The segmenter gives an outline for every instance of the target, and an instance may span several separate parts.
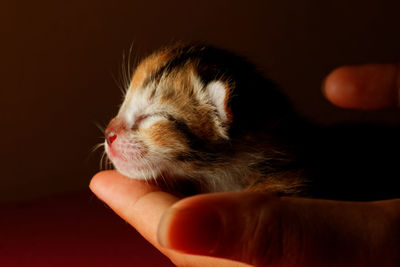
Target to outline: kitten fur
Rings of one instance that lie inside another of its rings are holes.
[[[282,195],[301,195],[307,183],[302,169],[298,167],[292,135],[299,126],[299,121],[285,97],[280,93],[275,85],[258,73],[252,65],[238,56],[211,46],[201,45],[177,45],[165,48],[150,55],[138,65],[133,75],[123,103],[118,114],[110,123],[105,133],[106,137],[105,147],[107,154],[119,172],[131,178],[150,180],[165,185],[170,189],[180,191],[178,184],[190,184],[195,193],[251,190],[256,191],[268,191]]]

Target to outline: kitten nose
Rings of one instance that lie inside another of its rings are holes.
[[[123,120],[120,118],[117,117],[112,120],[111,121],[107,127],[106,131],[105,132],[105,137],[108,145],[110,145],[116,140],[119,133],[125,128],[125,124]]]
[[[108,145],[110,145],[116,140],[117,136],[114,132],[110,132],[106,134],[106,138]]]

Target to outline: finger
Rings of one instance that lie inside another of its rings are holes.
[[[152,235],[163,212],[179,199],[173,196],[163,192],[159,191],[157,187],[135,179],[130,179],[115,171],[104,171],[95,175],[92,180],[89,187],[98,197],[106,203],[120,216],[126,221],[138,229],[143,236],[152,243],[156,243],[155,235]],[[145,211],[140,216],[136,216],[141,210]],[[155,221],[155,225],[150,224]]]
[[[338,267],[342,264],[360,264],[364,266],[381,263],[372,260],[375,255],[385,255],[385,260],[397,254],[396,250],[386,251],[381,250],[391,244],[394,238],[386,238],[388,225],[379,204],[372,203],[368,204],[289,198],[277,198],[265,194],[245,193],[226,193],[198,196],[186,199],[175,204],[162,218],[159,229],[159,240],[163,246],[187,253],[220,257],[236,260],[259,266],[311,266],[329,266],[328,263]],[[372,257],[370,251],[375,251]]]
[[[328,75],[325,81],[323,90],[328,100],[339,107],[372,110],[399,107],[400,73],[400,64],[366,64],[368,65],[350,66],[341,67],[335,70]]]
[[[89,188],[102,200],[106,203],[121,217],[130,224],[154,246],[179,266],[245,266],[242,264],[226,260],[223,260],[200,256],[187,255],[180,253],[161,247],[157,239],[157,233],[158,225],[163,213],[174,203],[179,199],[169,194],[159,191],[157,187],[145,183],[145,182],[127,178],[115,171],[105,171],[97,174],[93,177]]]

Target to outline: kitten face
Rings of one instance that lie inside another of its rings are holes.
[[[196,168],[192,157],[199,153],[195,146],[201,144],[205,147],[210,144],[228,139],[227,134],[229,115],[226,105],[227,87],[222,81],[212,81],[205,85],[197,75],[195,62],[188,61],[182,66],[165,70],[161,69],[175,56],[172,51],[162,51],[151,56],[140,64],[134,74],[127,94],[118,114],[107,126],[105,147],[108,155],[119,172],[129,177],[139,179],[155,179],[161,176],[178,176],[187,174]]]

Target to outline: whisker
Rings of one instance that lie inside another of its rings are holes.
[[[160,173],[159,177],[160,177],[165,185],[168,186],[167,180],[164,175],[163,173]]]
[[[106,168],[103,169],[104,156],[105,157],[106,156],[106,152],[104,151],[103,151],[100,161],[99,166],[100,170],[104,170]]]
[[[100,148],[104,147],[104,143],[100,143],[95,145],[94,145],[90,152],[90,153],[94,153],[96,151]]]
[[[124,97],[125,97],[126,91],[126,89],[122,78],[121,76],[120,78],[121,74],[118,75],[119,78],[116,78],[116,75],[112,73],[111,74],[113,79],[118,88],[121,92],[123,96]]]
[[[126,64],[126,59],[125,52],[123,52],[122,57],[122,63],[121,70],[123,85],[124,88],[127,88],[128,82],[127,71],[126,66],[127,62]]]
[[[147,185],[148,183],[149,185],[149,180],[148,182],[146,175],[145,177],[143,170],[140,170],[141,174],[143,178]]]
[[[100,130],[103,135],[104,135],[106,128],[106,127],[101,125],[101,124],[97,122],[93,122],[93,123],[96,127],[97,128]]]
[[[132,42],[129,49],[128,56],[127,69],[129,77],[129,82],[128,86],[130,84],[130,80],[133,74],[132,67],[133,67],[131,63],[132,57],[132,52],[134,43]]]
[[[150,173],[152,180],[155,181],[156,185],[157,183],[156,175],[155,173],[152,166],[151,165],[148,161],[149,160],[144,159],[144,162],[148,169]]]

